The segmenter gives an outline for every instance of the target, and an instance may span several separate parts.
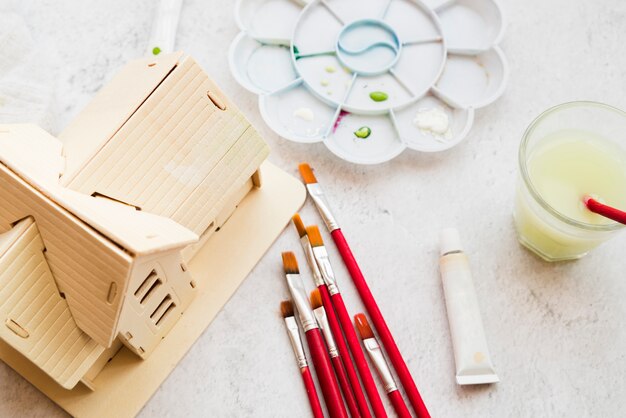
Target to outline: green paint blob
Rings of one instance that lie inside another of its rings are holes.
[[[354,135],[359,138],[363,139],[368,138],[371,134],[371,130],[370,128],[366,126],[362,126],[354,132]]]
[[[299,60],[301,58],[299,50],[297,46],[295,45],[293,45],[292,48],[293,53],[295,57],[295,60]]]
[[[161,51],[162,50],[158,47],[154,47],[152,50],[153,55],[158,55]]]
[[[373,101],[378,102],[386,101],[388,98],[388,94],[384,92],[380,91],[373,91],[375,92],[371,92],[369,96]]]

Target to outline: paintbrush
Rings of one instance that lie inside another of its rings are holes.
[[[352,389],[346,375],[345,369],[332,332],[330,327],[325,308],[322,303],[322,298],[319,289],[314,289],[310,295],[311,306],[319,326],[325,339],[327,348],[341,389],[349,412],[352,417],[361,417],[360,413],[355,400]],[[333,310],[331,305],[328,310]],[[344,338],[341,334],[339,337]]]
[[[326,197],[311,168],[308,164],[304,163],[298,167],[306,185],[307,189],[336,245],[364,305],[369,315],[393,366],[406,392],[412,406],[419,418],[426,418],[430,416],[416,385],[391,333],[347,242],[340,227],[330,209]]]
[[[411,418],[411,415],[402,397],[394,380],[391,372],[380,347],[368,322],[364,314],[360,313],[355,316],[355,323],[361,337],[365,349],[368,354],[371,361],[374,365],[383,383],[385,392],[387,393],[397,415],[401,418]]]
[[[154,20],[153,25],[148,44],[147,55],[157,55],[161,53],[169,53],[174,51],[175,40],[178,23],[182,4],[182,0],[159,0],[157,7],[156,16]]]
[[[284,319],[290,340],[302,377],[307,394],[314,418],[324,418],[322,408],[316,390],[308,365],[302,342],[300,335],[299,328],[295,319],[293,305],[291,301],[287,300],[281,302],[281,312]]]
[[[371,416],[365,396],[362,390],[360,382],[350,356],[349,350],[345,342],[338,319],[332,305],[329,293],[314,256],[312,248],[303,223],[300,216],[297,213],[292,219],[300,238],[300,241],[308,263],[311,269],[314,281],[318,289],[323,305],[327,307],[326,314],[330,329],[335,339],[339,353],[342,359],[345,369],[360,415],[364,418],[370,418]],[[350,410],[350,403],[348,399],[346,401]],[[347,390],[343,390],[345,398]]]
[[[299,320],[305,334],[312,360],[316,373],[328,411],[331,417],[347,418],[347,412],[343,403],[337,381],[332,369],[330,358],[325,348],[320,330],[316,320],[310,307],[308,301],[302,280],[300,276],[296,258],[293,252],[282,252],[283,263],[287,284],[297,311]]]
[[[311,226],[306,228],[307,235],[312,247],[313,254],[329,293],[331,302],[335,310],[340,323],[358,372],[372,407],[375,417],[385,417],[387,416],[374,380],[368,365],[344,302],[336,282],[333,270],[318,227],[316,226]]]

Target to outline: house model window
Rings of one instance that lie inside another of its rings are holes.
[[[268,147],[238,109],[227,99],[194,60],[180,52],[131,62],[102,90],[57,139],[34,125],[0,125],[0,334],[0,338],[68,390],[81,381],[88,386],[123,344],[142,359],[149,356],[194,301],[195,283],[185,264],[224,223],[251,189],[260,186],[259,166],[268,157]]]

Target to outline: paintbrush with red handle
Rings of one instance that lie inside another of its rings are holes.
[[[371,416],[365,396],[362,390],[360,382],[350,356],[349,350],[345,342],[341,328],[334,309],[333,309],[329,293],[314,256],[312,248],[306,232],[305,226],[297,213],[292,219],[298,233],[302,247],[311,270],[314,281],[322,301],[322,305],[326,307],[326,315],[329,325],[330,330],[333,335],[351,387],[345,388],[342,384],[342,389],[348,408],[353,416],[360,416],[364,418],[370,418]],[[354,409],[353,402],[355,402],[358,409],[358,414]]]
[[[416,385],[379,308],[343,234],[329,207],[327,200],[321,187],[308,164],[304,163],[299,166],[300,172],[306,184],[307,189],[332,237],[346,266],[363,303],[369,315],[401,383],[405,390],[412,406],[419,418],[426,418],[430,416]]]
[[[327,311],[323,305],[321,295],[319,289],[315,289],[310,295],[311,307],[317,320],[319,326],[324,337],[329,354],[332,363],[350,415],[354,418],[361,417],[361,415],[358,408],[343,365],[342,358],[339,353],[336,342],[330,327],[327,315]],[[332,305],[329,309],[332,310]]]
[[[282,252],[283,263],[287,284],[297,311],[301,326],[304,330],[312,360],[327,408],[331,418],[347,418],[347,412],[343,402],[336,378],[333,372],[329,355],[325,348],[321,333],[309,304],[304,285],[300,276],[296,258],[293,252]]]
[[[626,212],[616,208],[607,205],[600,201],[600,199],[592,195],[588,195],[584,196],[583,200],[586,206],[590,211],[617,222],[622,224],[626,224]]]
[[[374,380],[368,365],[344,302],[336,282],[333,270],[318,227],[316,226],[306,227],[307,235],[313,249],[313,254],[329,293],[332,305],[337,315],[350,350],[369,400],[373,410],[374,415],[379,418],[387,416],[381,399]]]
[[[374,365],[383,383],[385,392],[387,393],[397,415],[401,418],[411,418],[411,415],[399,391],[392,374],[367,319],[363,313],[355,314],[355,323],[361,337],[365,350],[368,354],[371,361]]]
[[[310,371],[300,336],[299,328],[295,319],[293,305],[291,301],[287,300],[281,302],[281,312],[284,319],[290,340],[301,374],[307,394],[314,418],[324,418],[322,409]]]

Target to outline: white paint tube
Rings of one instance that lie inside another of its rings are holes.
[[[455,228],[448,228],[441,231],[440,252],[440,268],[456,367],[456,380],[459,385],[480,384],[494,383],[500,381],[494,369],[488,349],[476,294],[471,275],[468,259],[462,248],[458,232]]]

